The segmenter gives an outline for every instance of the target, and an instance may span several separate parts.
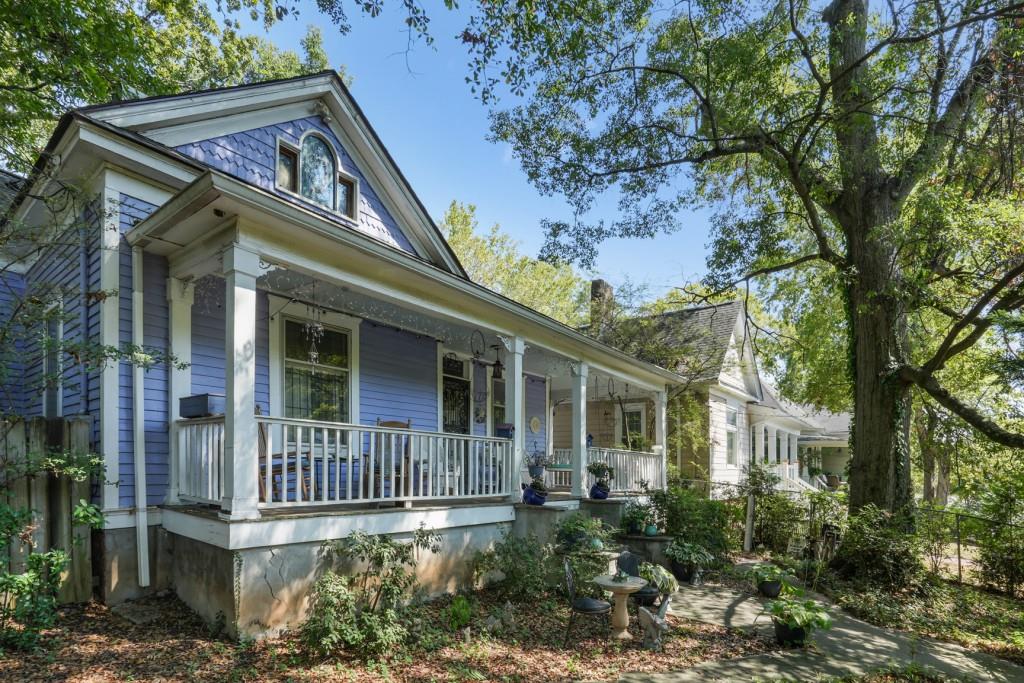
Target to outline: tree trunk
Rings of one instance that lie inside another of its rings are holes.
[[[915,428],[922,462],[923,484],[922,496],[924,501],[933,502],[936,496],[935,482],[936,446],[935,436],[936,416],[933,410],[929,410],[926,404],[915,410]]]
[[[885,237],[886,227],[896,212],[882,190],[865,192],[853,206],[848,205],[849,214],[858,223],[847,229],[849,261],[853,268],[847,289],[851,342],[851,370],[854,387],[854,416],[851,436],[853,452],[850,476],[850,508],[855,510],[869,504],[891,511],[900,510],[912,502],[909,438],[910,434],[911,398],[909,385],[894,374],[893,369],[908,361],[908,320],[899,293],[900,274],[894,263],[895,251]],[[884,183],[865,182],[861,188],[882,188]]]
[[[940,449],[937,454],[937,460],[938,468],[936,473],[935,496],[935,501],[944,508],[948,503],[950,488],[950,481],[951,459],[948,449]]]

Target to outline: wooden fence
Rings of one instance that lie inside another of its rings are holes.
[[[92,595],[91,528],[86,524],[74,524],[71,512],[79,500],[90,500],[90,481],[75,482],[68,476],[40,470],[38,463],[48,452],[61,451],[85,455],[90,451],[90,421],[84,418],[53,419],[33,418],[28,420],[17,419],[0,422],[0,490],[12,509],[31,509],[32,521],[23,538],[13,538],[6,557],[0,557],[6,568],[13,573],[24,572],[28,553],[62,549],[70,555],[71,561],[64,574],[58,598],[63,603],[88,601]]]

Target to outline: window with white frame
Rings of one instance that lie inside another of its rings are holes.
[[[472,398],[470,373],[471,369],[471,362],[450,352],[442,355],[441,362],[441,405],[442,431],[446,433],[469,434],[471,426]]]
[[[497,434],[497,425],[507,424],[505,405],[505,394],[506,388],[504,379],[492,378],[491,405],[491,428],[490,433],[493,435]]]
[[[729,466],[737,466],[738,452],[738,433],[737,429],[738,423],[738,411],[736,407],[732,406],[726,406],[726,461]]]
[[[278,188],[294,193],[322,207],[355,220],[358,201],[358,182],[356,178],[340,169],[340,162],[333,148],[326,138],[317,133],[307,133],[296,148],[284,140],[278,140],[276,184]]]
[[[646,416],[646,405],[642,403],[627,404],[619,410],[617,415],[618,441],[628,447],[634,446],[637,440],[646,444],[647,431]]]
[[[59,305],[52,308],[46,319],[43,343],[43,361],[42,366],[44,382],[43,393],[43,416],[49,418],[61,417],[62,413],[62,373],[61,350],[63,331],[63,324]]]
[[[284,319],[284,388],[285,416],[334,422],[348,422],[351,414],[350,341],[349,331],[316,323],[305,323],[291,319]]]

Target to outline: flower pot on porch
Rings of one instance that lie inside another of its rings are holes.
[[[773,618],[774,629],[777,642],[781,645],[802,646],[805,644],[808,633],[806,628],[800,627],[792,627],[785,623],[777,619]]]
[[[773,581],[762,581],[758,583],[757,588],[759,593],[763,596],[769,598],[776,598],[781,594],[782,580],[775,580]]]
[[[530,487],[526,487],[523,492],[523,502],[532,505],[544,505],[547,497],[547,493],[542,494]]]
[[[647,524],[643,531],[645,536],[652,537],[657,536],[659,531],[657,524]]]
[[[589,492],[589,498],[596,500],[603,500],[609,498],[610,489],[606,487],[602,488],[600,485],[595,483],[591,488]]]

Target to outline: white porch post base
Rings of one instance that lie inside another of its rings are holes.
[[[572,384],[572,470],[571,474],[572,496],[581,498],[584,494],[584,485],[586,478],[587,418],[586,414],[588,366],[584,363],[580,363],[573,369]]]
[[[224,452],[224,495],[220,517],[231,520],[254,519],[260,516],[258,505],[258,430],[255,416],[256,338],[256,280],[259,270],[259,255],[237,244],[233,244],[224,251],[223,264],[226,279],[225,334],[225,394],[226,398]]]
[[[166,285],[166,292],[169,305],[170,332],[169,337],[171,352],[180,363],[187,364],[191,363],[191,310],[194,300],[194,284],[174,278],[168,278]],[[179,418],[179,407],[180,399],[191,394],[191,368],[189,364],[182,367],[170,367],[169,372],[168,395],[169,400],[171,460],[170,465],[171,482],[167,500],[169,504],[177,504],[179,500],[181,465],[182,455],[179,451],[177,419]]]

